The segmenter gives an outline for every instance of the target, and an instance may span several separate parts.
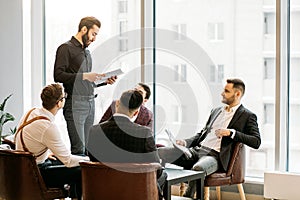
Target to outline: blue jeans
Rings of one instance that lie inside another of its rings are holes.
[[[94,98],[84,99],[79,97],[73,96],[71,98],[67,97],[63,110],[63,114],[67,124],[67,128],[70,140],[71,146],[71,150],[72,154],[81,155],[87,154],[86,153],[85,145],[88,138],[89,133],[89,129],[90,129],[94,122],[95,109],[95,105]]]

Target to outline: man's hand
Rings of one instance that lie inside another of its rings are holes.
[[[102,80],[101,79],[104,75],[105,74],[100,74],[92,72],[88,72],[90,73],[83,73],[83,80],[87,80],[91,82],[94,82],[98,80]]]
[[[48,159],[53,160],[57,160],[54,154],[52,153],[51,152],[48,156]]]
[[[112,84],[115,83],[115,82],[117,78],[117,76],[112,76],[106,80],[107,85],[108,84]]]
[[[186,141],[184,140],[176,140],[176,144],[183,146],[186,146]]]
[[[224,136],[230,136],[230,130],[228,129],[217,129],[215,132],[216,135],[219,139],[223,137]]]

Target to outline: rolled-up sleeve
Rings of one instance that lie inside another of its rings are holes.
[[[69,150],[63,141],[61,134],[56,126],[57,125],[52,124],[45,132],[44,136],[42,140],[45,146],[47,146],[58,159],[67,167],[72,167],[79,166],[79,162],[85,160],[89,160],[89,157],[85,156],[82,156],[72,155],[70,149]]]

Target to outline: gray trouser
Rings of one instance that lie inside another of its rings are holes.
[[[78,99],[74,98],[72,99],[67,98],[65,105],[63,109],[63,113],[67,124],[67,127],[71,145],[71,150],[72,154],[82,155],[85,154],[86,148],[85,150],[85,145],[86,141],[88,138],[89,130],[93,124],[94,123],[94,119],[95,105],[94,99]]]
[[[208,152],[203,150],[199,150],[197,151],[197,155],[194,155],[192,159],[187,159],[185,155],[179,150],[173,147],[163,147],[158,149],[158,152],[164,166],[165,163],[171,163],[180,166],[184,167],[186,169],[190,169],[198,171],[205,171],[206,175],[209,175],[213,173],[218,170],[219,166],[218,158],[218,154],[213,156],[208,154]],[[186,197],[193,197],[196,190],[196,181],[191,181],[190,183],[189,181],[189,186],[184,195]]]
[[[206,176],[207,175],[211,174],[218,170],[219,166],[218,158],[214,156],[208,155],[207,152],[201,151],[198,152],[198,156],[196,156],[190,159],[187,159],[182,153],[182,152],[177,149],[173,147],[163,147],[158,149],[158,152],[163,164],[166,163],[171,163],[180,166],[184,167],[186,169],[192,169],[198,171],[202,170],[206,172]]]

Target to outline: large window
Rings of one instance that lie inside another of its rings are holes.
[[[238,77],[245,81],[246,87],[246,93],[242,100],[243,105],[256,113],[262,138],[262,144],[259,151],[247,148],[247,176],[258,177],[263,177],[263,172],[267,169],[273,169],[274,163],[274,141],[275,135],[274,128],[275,74],[275,23],[276,19],[275,10],[275,1],[248,0],[240,1],[213,1],[165,0],[156,2],[157,45],[156,60],[160,67],[156,69],[156,81],[157,85],[156,106],[164,107],[163,112],[157,112],[156,116],[165,116],[164,122],[157,131],[157,140],[165,141],[166,136],[163,131],[164,127],[170,129],[177,134],[177,138],[184,138],[189,137],[200,131],[208,118],[211,108],[221,105],[221,93],[227,77]],[[174,74],[180,74],[177,68],[172,68],[174,60],[185,60],[186,66],[186,75],[184,83],[172,80],[165,76],[161,76],[162,73],[174,70]],[[182,27],[189,27],[185,33],[186,39],[179,41],[168,36],[168,31],[177,33],[186,29]],[[187,119],[179,118],[178,112],[182,112]],[[164,42],[172,44],[172,50]],[[177,104],[182,110],[170,105]],[[263,158],[265,164],[260,164]],[[174,24],[179,24],[176,28],[174,28]],[[186,26],[178,26],[182,23]],[[159,39],[164,36],[164,40]],[[155,121],[160,125],[160,121]]]
[[[151,13],[155,9],[155,37],[148,33],[145,43],[151,47],[156,47],[154,56],[152,52],[153,48],[145,49],[145,60],[143,61],[142,49],[140,34],[141,18],[148,22],[153,20],[141,15],[141,0],[88,0],[83,2],[78,0],[45,0],[45,60],[46,84],[53,82],[53,69],[56,49],[62,43],[70,39],[72,35],[76,34],[79,21],[82,17],[91,15],[101,19],[102,25],[97,40],[89,48],[92,54],[94,66],[94,71],[103,72],[121,67],[126,73],[120,77],[116,85],[103,87],[96,90],[98,94],[95,124],[99,120],[105,110],[112,100],[118,98],[121,92],[132,87],[137,83],[143,80],[151,86],[155,84],[155,91],[152,86],[153,93],[147,106],[155,112],[155,136],[157,142],[169,145],[167,137],[164,133],[165,128],[171,129],[179,139],[189,137],[202,129],[209,115],[211,108],[222,105],[220,94],[227,77],[238,77],[244,80],[246,84],[246,93],[242,100],[243,104],[257,115],[262,139],[262,144],[259,150],[247,149],[247,176],[262,178],[264,170],[274,170],[276,157],[275,135],[276,99],[276,66],[276,0],[213,1],[169,0],[155,1],[156,8],[148,8],[146,3],[145,13]],[[299,172],[299,163],[297,159],[300,153],[300,144],[298,136],[299,124],[297,120],[300,116],[300,98],[299,94],[300,88],[300,47],[299,21],[300,17],[300,0],[291,0],[290,15],[290,44],[289,73],[287,77],[289,83],[288,108],[288,170]],[[56,122],[61,123],[61,128],[65,130],[64,120],[61,114]],[[153,99],[156,105],[151,105]],[[87,9],[81,9],[86,5]]]

